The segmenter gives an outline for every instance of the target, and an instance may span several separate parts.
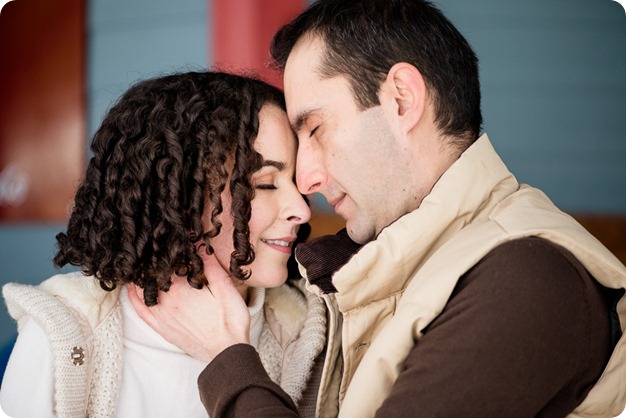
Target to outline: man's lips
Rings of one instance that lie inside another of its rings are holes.
[[[340,196],[339,197],[328,200],[329,205],[333,207],[335,212],[338,213],[339,209],[339,208],[343,202],[346,195],[344,194]]]

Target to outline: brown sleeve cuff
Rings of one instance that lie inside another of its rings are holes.
[[[240,417],[282,417],[297,416],[297,409],[291,398],[276,384],[269,377],[262,364],[257,351],[249,344],[237,344],[228,348],[218,355],[203,371],[198,378],[198,384],[201,400],[210,416],[214,418],[235,416]]]

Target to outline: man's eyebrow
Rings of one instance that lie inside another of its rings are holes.
[[[297,133],[301,131],[302,127],[302,126],[311,115],[316,112],[319,111],[319,108],[312,108],[310,109],[306,109],[298,113],[291,124],[293,130]]]
[[[274,167],[280,171],[284,170],[286,165],[284,162],[277,161],[273,160],[264,160],[262,166],[263,167],[268,167],[266,166]]]

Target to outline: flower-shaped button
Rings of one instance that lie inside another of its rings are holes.
[[[84,360],[85,356],[84,353],[84,349],[81,347],[74,347],[71,356],[73,364],[79,366],[84,364]]]

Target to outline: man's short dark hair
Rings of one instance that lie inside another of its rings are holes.
[[[415,66],[423,76],[435,107],[435,121],[442,134],[458,138],[458,146],[463,150],[478,138],[482,122],[480,106],[480,87],[478,71],[478,59],[467,41],[443,14],[429,2],[422,0],[318,0],[293,21],[280,29],[274,36],[271,47],[271,53],[275,68],[283,71],[289,55],[296,44],[302,37],[308,35],[319,36],[326,46],[321,66],[318,70],[323,77],[346,76],[350,84],[356,102],[360,109],[364,110],[379,104],[379,89],[391,67],[398,62],[406,62]]]

